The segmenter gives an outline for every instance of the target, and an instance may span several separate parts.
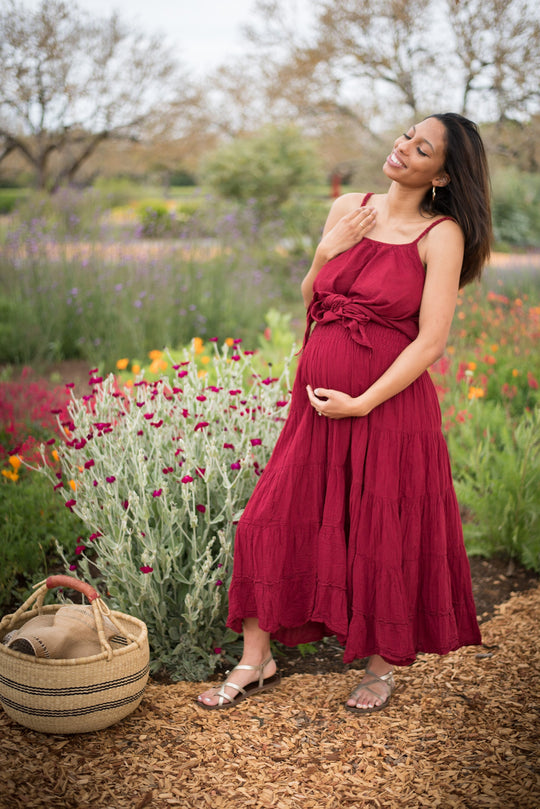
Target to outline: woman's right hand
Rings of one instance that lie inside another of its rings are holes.
[[[323,257],[326,262],[360,242],[365,235],[374,227],[376,219],[376,210],[369,206],[361,206],[340,217],[336,223],[323,233],[323,236],[317,250]]]

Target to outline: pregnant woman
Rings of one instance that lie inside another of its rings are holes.
[[[365,676],[344,704],[357,715],[386,708],[394,688],[393,666],[411,665],[418,652],[442,654],[480,641],[470,575],[436,392],[426,369],[444,352],[459,288],[479,276],[489,254],[491,235],[488,169],[483,145],[475,124],[458,114],[446,113],[427,117],[397,139],[382,169],[391,182],[387,194],[347,194],[334,201],[312,264],[302,284],[308,324],[286,424],[237,528],[227,624],[245,639],[242,659],[223,684],[198,696],[199,705],[208,709],[230,708],[249,695],[275,686],[280,680],[270,650],[271,638],[291,646],[335,635],[344,648],[344,662],[368,658]]]

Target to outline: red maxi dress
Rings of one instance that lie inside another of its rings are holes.
[[[418,334],[418,317],[426,272],[418,254],[418,243],[440,218],[410,243],[390,244],[367,238],[325,264],[314,282],[314,295],[308,311],[308,330],[293,389],[290,412],[272,455],[237,526],[233,574],[229,595],[228,627],[241,634],[243,618],[258,617],[260,627],[288,646],[335,635],[344,648],[344,663],[377,654],[394,665],[410,665],[418,652],[444,654],[462,646],[481,643],[472,593],[470,573],[436,392],[427,371],[400,393],[376,407],[368,416],[335,420],[319,416],[307,398],[306,385],[340,390],[356,397],[371,385]]]

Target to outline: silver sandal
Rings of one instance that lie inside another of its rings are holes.
[[[368,714],[382,710],[386,708],[396,687],[393,677],[393,669],[383,675],[377,675],[368,668],[365,672],[365,677],[369,677],[373,678],[365,682],[364,680],[354,689],[349,698],[355,699],[360,690],[366,690],[374,694],[377,699],[381,699],[383,697],[369,686],[377,682],[383,683],[388,690],[388,694],[385,700],[379,705],[374,705],[373,707],[361,708],[349,705],[345,702],[345,708],[349,711],[358,714]]]
[[[263,662],[257,666],[242,664],[235,666],[230,673],[231,676],[235,670],[245,670],[257,672],[259,673],[258,679],[242,687],[227,679],[215,694],[219,699],[217,703],[213,705],[208,705],[198,699],[195,700],[200,706],[208,710],[216,710],[229,708],[234,706],[246,698],[255,694],[274,687],[280,683],[281,677],[277,672],[269,678],[263,678],[263,671],[266,666],[272,659],[272,655]],[[236,694],[231,696],[225,692],[226,687],[232,688],[236,690]]]

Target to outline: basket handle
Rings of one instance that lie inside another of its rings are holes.
[[[100,597],[98,593],[91,585],[76,578],[66,575],[54,575],[48,577],[45,582],[47,590],[59,587],[68,587],[81,593],[91,602]]]
[[[45,581],[35,585],[35,590],[13,615],[6,615],[0,623],[0,630],[6,628],[8,632],[14,624],[27,612],[29,607],[37,600],[38,612],[42,607],[45,594],[51,589],[58,587],[70,588],[82,593],[90,601],[101,647],[107,654],[108,660],[112,657],[113,651],[105,635],[103,625],[103,615],[107,616],[117,629],[130,640],[139,644],[136,638],[122,629],[111,614],[109,609],[102,601],[97,591],[89,584],[74,577],[63,575],[49,576]]]

